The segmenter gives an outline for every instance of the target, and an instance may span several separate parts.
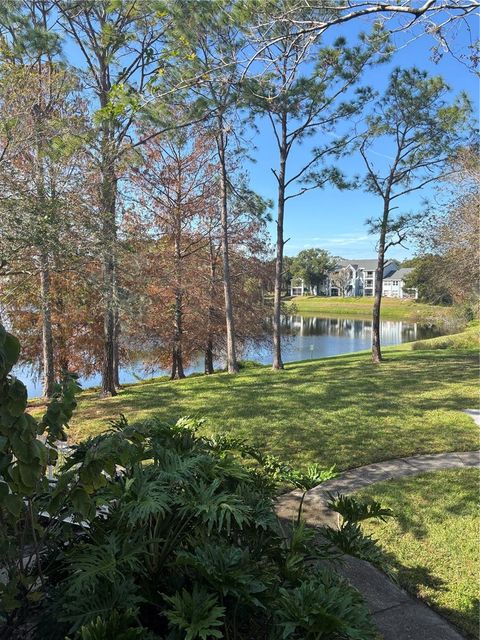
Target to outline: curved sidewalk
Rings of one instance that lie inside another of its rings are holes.
[[[464,636],[442,617],[417,598],[411,596],[393,582],[383,573],[368,563],[345,555],[345,563],[337,568],[363,596],[378,630],[385,640],[461,640]],[[417,475],[431,471],[459,468],[480,467],[480,451],[473,451],[412,456],[372,464],[347,471],[309,491],[305,498],[303,515],[308,525],[316,526],[327,524],[331,526],[337,526],[337,515],[327,508],[328,493],[351,493],[371,484],[391,479]],[[294,491],[279,497],[277,504],[277,514],[280,518],[290,520],[297,515],[301,491]]]

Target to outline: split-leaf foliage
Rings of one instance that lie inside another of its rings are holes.
[[[212,439],[197,435],[199,420],[185,417],[172,426],[155,419],[137,425],[129,424],[123,416],[112,423],[109,430],[70,449],[61,465],[57,461],[59,441],[66,441],[66,428],[76,403],[75,394],[80,389],[75,377],[66,375],[40,422],[27,413],[27,394],[24,385],[10,373],[20,354],[19,340],[0,327],[0,562],[7,576],[0,588],[1,605],[0,634],[3,638],[91,640],[154,638],[188,640],[220,638],[296,639],[375,638],[375,632],[359,593],[346,584],[334,570],[342,545],[368,558],[369,545],[358,535],[343,540],[341,530],[334,535],[336,547],[305,524],[300,515],[291,523],[280,523],[273,508],[278,484],[290,483],[305,492],[334,473],[314,466],[304,474],[295,473],[290,467],[232,437]],[[390,515],[377,504],[368,506],[338,498],[331,504],[348,522]],[[47,479],[47,468],[54,466],[54,482]]]

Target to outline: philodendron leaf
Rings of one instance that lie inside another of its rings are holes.
[[[7,332],[3,346],[7,369],[8,372],[17,361],[20,354],[21,349],[19,340],[16,337]]]
[[[20,516],[22,509],[24,504],[22,499],[18,496],[13,494],[9,494],[4,497],[0,502],[4,506],[7,511],[17,518]]]
[[[14,379],[10,384],[8,392],[7,409],[12,416],[19,417],[24,413],[27,405],[27,390],[24,384],[18,380]]]
[[[86,518],[91,517],[95,507],[91,499],[85,490],[79,487],[77,487],[72,491],[71,496],[71,500],[74,510],[81,515]]]
[[[163,596],[171,607],[164,612],[172,628],[180,631],[186,640],[206,640],[212,638],[222,638],[223,634],[220,629],[224,623],[225,607],[219,605],[216,596],[210,594],[194,583],[193,592],[184,589],[172,596]]]
[[[0,481],[0,504],[1,504],[3,500],[9,493],[9,488],[7,483],[3,481]]]
[[[22,481],[25,486],[33,488],[36,484],[40,477],[42,470],[40,464],[36,462],[32,463],[26,463],[18,462],[18,467]]]

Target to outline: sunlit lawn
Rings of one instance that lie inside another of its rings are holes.
[[[474,350],[413,351],[406,345],[385,351],[387,360],[380,366],[371,365],[368,354],[356,354],[299,363],[288,364],[283,372],[272,372],[268,366],[246,370],[235,376],[222,373],[211,376],[197,376],[173,383],[165,379],[126,386],[116,398],[99,398],[97,391],[88,391],[81,395],[78,411],[70,429],[70,439],[79,440],[108,428],[108,421],[123,412],[131,422],[156,414],[169,423],[186,414],[205,417],[205,432],[229,432],[256,444],[263,449],[299,466],[316,461],[324,465],[336,464],[338,469],[354,467],[375,461],[420,453],[476,449],[479,445],[478,429],[462,409],[476,407],[478,392],[477,356]]]
[[[478,576],[480,557],[479,537],[480,533],[478,503],[480,471],[475,469],[462,469],[430,473],[415,477],[380,483],[363,490],[359,495],[375,499],[394,510],[396,517],[385,523],[364,524],[364,529],[378,540],[385,551],[387,563],[402,585],[413,593],[423,598],[453,622],[469,632],[472,638],[478,638],[478,599],[480,595]]]
[[[341,315],[371,317],[373,302],[373,297],[323,297],[299,296],[293,298],[285,304],[291,308],[294,304],[298,313],[311,314]],[[451,311],[448,307],[440,307],[419,303],[413,300],[405,299],[382,298],[381,315],[383,319],[392,320],[420,321],[431,316],[441,314],[449,315]]]

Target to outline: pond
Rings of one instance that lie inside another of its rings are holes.
[[[313,359],[343,354],[368,349],[371,344],[372,322],[368,320],[355,318],[328,318],[306,315],[290,315],[283,318],[284,330],[287,335],[283,347],[283,356],[284,362]],[[434,329],[419,324],[400,321],[383,321],[381,325],[382,345],[387,346],[432,337],[441,333]],[[140,362],[137,366],[128,366],[121,369],[120,380],[122,384],[166,374],[166,370],[146,371]],[[26,368],[18,367],[15,372],[27,385],[29,398],[41,395],[41,382]],[[271,348],[267,346],[253,346],[246,349],[242,355],[244,359],[254,360],[263,364],[269,364],[271,360]],[[187,374],[203,371],[203,358],[199,356],[198,360],[185,370]],[[83,387],[99,386],[100,382],[100,374],[81,380]],[[217,366],[222,367],[223,363],[218,361]]]

